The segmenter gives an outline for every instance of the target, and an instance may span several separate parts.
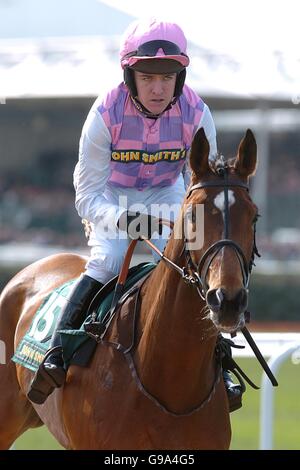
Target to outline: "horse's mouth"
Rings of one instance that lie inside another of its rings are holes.
[[[217,329],[224,332],[233,332],[243,327],[245,323],[245,318],[244,313],[246,310],[248,303],[248,290],[244,288],[239,289],[233,296],[229,296],[225,289],[221,287],[221,288],[208,289],[206,296],[206,300],[209,311],[209,317]]]
[[[209,312],[209,317],[212,322],[219,332],[228,333],[232,333],[243,328],[245,325],[245,318],[244,313],[241,313],[234,316],[234,318],[233,319],[232,315],[225,316],[227,315],[221,315],[220,317],[220,312],[215,312],[211,310]]]

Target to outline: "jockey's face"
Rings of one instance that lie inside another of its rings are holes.
[[[174,95],[176,80],[176,73],[162,74],[152,74],[136,71],[134,71],[138,99],[147,110],[154,114],[158,114],[162,113],[172,100]]]

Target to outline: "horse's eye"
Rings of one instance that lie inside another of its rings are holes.
[[[258,219],[260,216],[260,214],[256,213],[256,214],[253,220],[252,224],[255,225],[258,220]]]

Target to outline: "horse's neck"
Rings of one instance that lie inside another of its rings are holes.
[[[205,319],[205,306],[195,289],[184,283],[179,274],[174,270],[161,261],[146,284],[142,292],[141,313],[139,333],[139,340],[136,357],[141,376],[146,384],[152,388],[159,384],[159,389],[164,388],[166,396],[173,388],[173,396],[164,398],[177,400],[174,391],[175,386],[179,396],[186,397],[187,401],[199,398],[199,391],[196,385],[208,383],[207,388],[211,387],[211,378],[213,374],[213,358],[215,342],[215,333],[209,320]],[[167,250],[165,254],[182,266],[184,261],[179,257],[180,251],[179,246],[177,250]],[[174,402],[174,406],[180,404]]]

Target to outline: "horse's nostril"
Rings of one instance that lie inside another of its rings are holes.
[[[244,311],[247,307],[248,303],[248,293],[247,289],[242,288],[236,296],[235,301],[236,306],[238,307],[240,311]]]
[[[223,288],[218,288],[216,289],[211,289],[207,292],[206,297],[206,301],[209,308],[215,312],[219,312],[222,310],[224,313],[232,310],[232,311],[240,313],[245,311],[247,307],[248,301],[248,293],[247,289],[241,288],[238,292],[233,298],[228,298],[228,294],[226,292]]]
[[[225,299],[225,295],[224,291],[220,288],[216,289],[210,289],[207,293],[206,297],[207,305],[212,308],[217,309],[217,308],[221,308],[222,304],[223,303]]]
[[[222,303],[225,299],[226,298],[225,293],[222,289],[218,288],[216,291],[216,296],[220,305],[222,304]]]

